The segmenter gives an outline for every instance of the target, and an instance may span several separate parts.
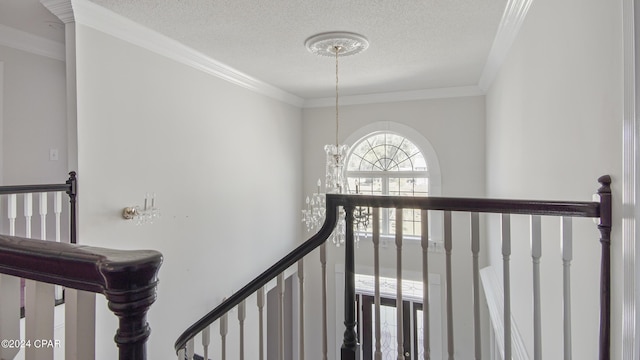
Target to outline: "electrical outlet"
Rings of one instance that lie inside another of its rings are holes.
[[[59,156],[58,149],[50,149],[50,152],[49,157],[50,161],[57,161],[59,160]]]

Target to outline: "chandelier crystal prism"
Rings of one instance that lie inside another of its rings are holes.
[[[315,35],[305,40],[305,46],[311,53],[321,56],[330,56],[335,58],[335,144],[329,144],[324,147],[326,155],[325,184],[325,192],[321,194],[321,183],[319,179],[316,193],[306,199],[306,209],[302,210],[304,222],[309,232],[319,230],[326,213],[325,202],[325,193],[340,193],[346,192],[346,179],[344,175],[344,164],[348,149],[348,145],[339,145],[339,58],[360,53],[368,48],[369,44],[365,36],[349,32],[329,32]],[[333,242],[337,247],[345,242],[345,222],[342,210],[337,225],[332,237]]]

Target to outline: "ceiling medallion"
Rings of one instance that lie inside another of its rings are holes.
[[[363,52],[368,48],[369,44],[368,40],[363,36],[355,33],[347,32],[326,32],[318,34],[312,36],[305,41],[306,48],[312,53],[317,55],[335,57],[336,55],[336,49],[340,49],[338,55],[339,57],[353,55]]]

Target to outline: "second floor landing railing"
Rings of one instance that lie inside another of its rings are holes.
[[[126,251],[77,245],[76,206],[77,181],[75,172],[71,172],[66,182],[60,184],[0,186],[0,203],[6,211],[2,210],[0,245],[0,338],[3,342],[0,348],[0,359],[52,359],[63,355],[66,360],[86,360],[95,358],[95,295],[102,294],[107,298],[109,307],[121,321],[115,337],[121,359],[142,360],[146,358],[146,340],[150,333],[145,314],[156,298],[157,274],[162,261],[161,253],[152,250]],[[53,317],[64,314],[64,329],[58,326],[60,322]],[[65,194],[69,197],[69,207],[63,206]],[[64,307],[57,307],[63,298],[64,287]],[[19,319],[23,310],[24,320]],[[32,226],[35,234],[32,239]]]
[[[403,306],[397,306],[397,345],[384,358],[411,359],[435,359],[431,346],[430,331],[442,331],[442,359],[470,358],[481,359],[483,351],[481,317],[479,253],[481,252],[480,213],[499,214],[499,237],[503,267],[503,347],[501,353],[505,359],[512,359],[511,300],[511,215],[526,215],[529,219],[529,232],[533,273],[532,285],[533,359],[542,359],[541,271],[542,217],[561,217],[560,241],[562,245],[564,354],[558,354],[553,350],[553,358],[572,359],[570,263],[572,259],[572,219],[576,217],[597,219],[601,246],[600,273],[600,289],[592,294],[600,293],[600,328],[591,330],[599,332],[599,360],[608,360],[610,355],[610,286],[611,180],[609,176],[602,176],[597,180],[602,184],[598,190],[599,200],[591,202],[461,198],[384,196],[326,194],[326,219],[319,232],[268,269],[188,328],[176,341],[175,348],[179,360],[200,359],[195,348],[195,337],[201,334],[204,358],[209,358],[209,350],[216,344],[211,341],[212,323],[218,320],[220,333],[220,359],[226,359],[226,341],[231,325],[229,311],[237,308],[239,336],[239,351],[234,348],[232,358],[244,359],[246,349],[253,352],[248,358],[265,359],[265,344],[263,330],[268,328],[277,332],[277,342],[269,342],[278,349],[277,359],[284,359],[284,300],[285,296],[284,273],[296,263],[299,293],[296,302],[300,314],[293,330],[298,332],[297,359],[303,360],[305,355],[305,333],[311,325],[321,328],[322,339],[314,337],[314,341],[322,342],[320,353],[307,354],[310,358],[324,360],[334,358],[328,351],[328,314],[326,241],[330,236],[343,209],[346,219],[346,236],[344,248],[344,316],[340,322],[344,324],[344,334],[340,350],[341,360],[370,359],[382,359],[380,328],[381,286],[380,273],[380,215],[383,209],[395,209],[395,243],[387,244],[387,256],[396,257],[396,304],[403,304],[403,245],[406,240],[403,232],[403,210],[412,209],[419,212],[421,221],[420,239],[423,292],[422,328],[418,337],[421,346],[407,349],[403,343]],[[359,343],[364,338],[358,334],[358,315],[355,276],[355,215],[360,207],[371,208],[373,229],[374,297],[375,327],[369,347],[364,352]],[[455,239],[471,246],[471,281],[462,285],[464,291],[470,291],[471,310],[462,315],[469,326],[454,333],[454,284],[452,254],[454,228],[461,230]],[[429,218],[438,220],[443,229],[444,267],[444,307],[429,309],[430,257],[438,254],[429,254]],[[314,283],[313,287],[322,289],[320,308],[308,310],[320,315],[320,321],[305,322],[303,308],[308,306],[304,301],[303,257],[320,247],[321,284]],[[255,295],[258,317],[258,339],[255,346],[246,346],[244,326],[247,312],[247,299]],[[277,326],[264,326],[265,291],[277,277],[276,289],[279,317]],[[434,311],[442,314],[443,321],[439,329],[429,329],[430,317]],[[462,345],[454,337],[461,332],[471,331],[474,335]],[[453,212],[467,216],[457,216],[454,227],[452,217]],[[464,233],[470,235],[467,243]]]

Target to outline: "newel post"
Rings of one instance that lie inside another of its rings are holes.
[[[146,342],[150,334],[150,328],[146,319],[147,311],[156,299],[157,274],[162,261],[161,253],[157,253],[157,255],[134,264],[123,266],[116,264],[102,264],[100,270],[104,277],[107,285],[104,294],[108,301],[108,307],[119,319],[119,326],[114,339],[119,349],[119,360],[146,360]]]
[[[599,360],[610,360],[610,281],[611,277],[610,270],[610,255],[612,216],[612,197],[610,185],[611,181],[610,175],[604,175],[597,180],[602,184],[598,190],[598,194],[600,198],[600,220],[598,226],[601,235],[600,239],[601,245],[601,267],[600,290],[600,326],[599,349]]]
[[[344,307],[345,316],[344,320],[345,330],[343,338],[343,344],[341,348],[341,360],[359,360],[359,346],[356,328],[357,323],[356,318],[355,275],[355,256],[354,225],[354,207],[350,205],[344,207],[346,220],[345,241],[345,299]]]
[[[70,171],[68,180],[65,183],[69,186],[69,190],[66,192],[69,197],[70,205],[70,243],[75,244],[77,243],[77,202],[76,198],[77,194],[77,179],[75,171]]]

